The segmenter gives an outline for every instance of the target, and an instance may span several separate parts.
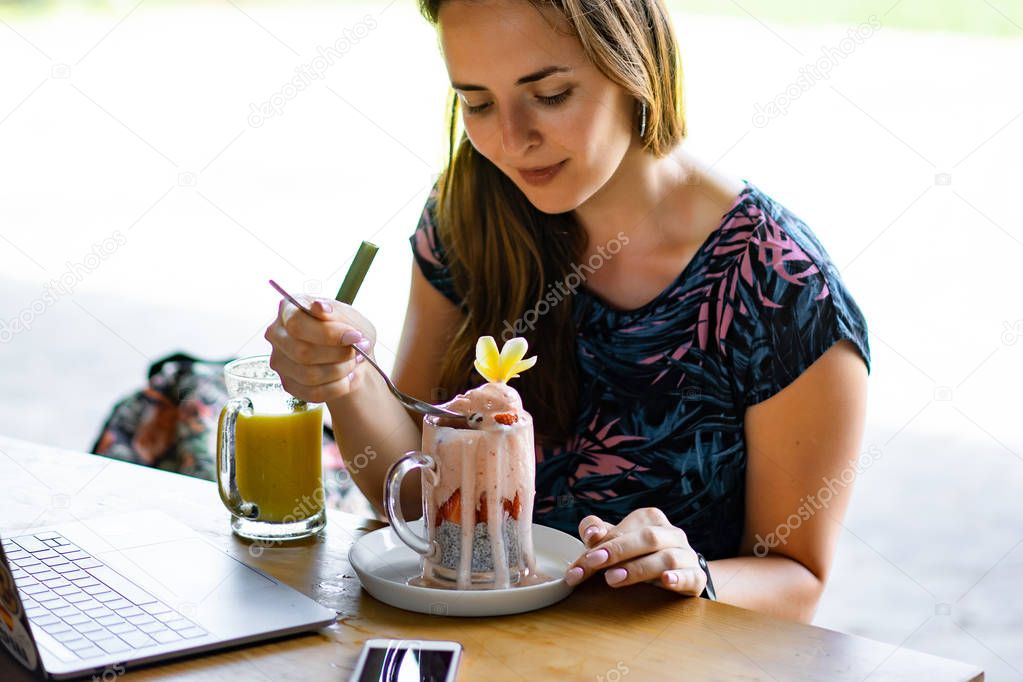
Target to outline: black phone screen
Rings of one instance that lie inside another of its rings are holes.
[[[455,652],[449,651],[414,648],[385,648],[371,647],[368,652],[362,672],[357,682],[446,682]]]

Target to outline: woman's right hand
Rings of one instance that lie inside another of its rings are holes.
[[[273,346],[269,364],[280,376],[285,390],[296,398],[309,402],[327,402],[350,394],[359,387],[363,358],[350,347],[356,344],[369,354],[375,343],[376,331],[372,323],[351,306],[340,302],[317,299],[306,306],[317,316],[311,317],[287,301],[280,301],[277,317],[266,330],[264,337]]]

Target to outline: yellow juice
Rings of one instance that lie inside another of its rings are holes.
[[[236,424],[235,458],[236,484],[242,500],[259,505],[258,521],[289,523],[304,520],[319,513],[323,508],[321,452],[322,446],[322,405],[312,406],[296,401],[286,394],[269,393],[253,396],[253,416],[239,414]]]

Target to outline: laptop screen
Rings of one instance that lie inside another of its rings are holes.
[[[3,540],[0,544],[0,642],[18,662],[33,672],[42,672],[41,663],[37,648],[29,627],[27,615],[24,610],[7,557],[7,548],[17,549],[16,545]]]

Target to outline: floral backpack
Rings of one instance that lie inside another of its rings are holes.
[[[227,362],[202,360],[183,353],[177,353],[156,361],[149,369],[147,386],[116,403],[92,449],[95,454],[209,480],[216,481],[216,439],[219,414],[228,397],[222,369]],[[323,439],[324,487],[328,506],[364,515],[375,516],[346,471],[331,428],[325,425]]]

